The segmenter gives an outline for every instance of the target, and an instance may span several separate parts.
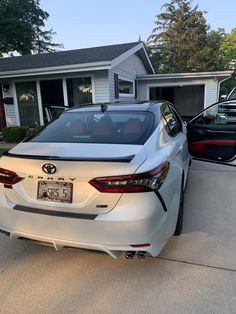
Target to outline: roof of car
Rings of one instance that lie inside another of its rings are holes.
[[[155,107],[157,106],[159,107],[162,102],[153,102],[147,101],[149,102],[131,103],[114,103],[102,104],[104,103],[98,104],[88,104],[72,108],[67,111],[68,112],[91,111],[105,111],[103,112],[110,111],[148,111],[151,107]]]

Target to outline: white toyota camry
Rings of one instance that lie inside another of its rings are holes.
[[[140,259],[147,254],[157,256],[171,235],[181,233],[183,218],[183,196],[190,160],[185,125],[172,105],[166,102],[146,103],[139,104],[88,105],[68,110],[32,137],[26,139],[0,158],[0,231],[14,239],[23,239],[54,246],[57,250],[67,247],[104,251],[114,257],[126,252],[126,258],[132,258],[136,252]]]

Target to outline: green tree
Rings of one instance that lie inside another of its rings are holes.
[[[207,62],[207,66],[206,70],[209,71],[218,71],[227,69],[224,55],[221,50],[221,47],[225,39],[226,35],[225,30],[222,28],[218,28],[218,30],[212,30],[207,33],[207,43],[205,47],[206,58]]]
[[[230,68],[236,70],[236,28],[233,28],[230,33],[226,35],[220,47],[220,51],[223,56],[225,65],[225,67]]]
[[[46,31],[42,31],[45,26],[45,21],[50,17],[48,13],[40,8],[40,0],[0,0],[0,53],[12,53],[15,51],[21,54],[25,54],[55,51],[55,48],[62,47],[62,45],[52,43],[52,38],[54,34],[53,30]]]
[[[226,69],[231,69],[236,71],[236,28],[233,28],[230,33],[225,36],[223,41],[220,47],[220,52],[223,57],[223,62],[225,70]],[[235,71],[230,80],[225,81],[221,86],[221,94],[229,94],[229,93],[236,85],[236,74]]]
[[[191,1],[185,0],[173,0],[163,5],[164,12],[157,15],[155,22],[155,27],[147,43],[151,58],[155,67],[158,72],[178,72],[201,71],[205,71],[210,67],[209,63],[207,43],[207,34],[209,27],[204,16],[205,12],[198,10],[198,6],[191,8]]]

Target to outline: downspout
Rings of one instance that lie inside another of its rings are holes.
[[[220,101],[219,97],[220,95],[220,90],[221,84],[231,78],[232,74],[228,74],[230,75],[226,78],[219,81],[218,82],[218,89],[217,93],[218,99],[217,101]]]

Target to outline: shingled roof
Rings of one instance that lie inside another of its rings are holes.
[[[97,47],[81,49],[48,53],[33,55],[27,55],[14,57],[0,58],[0,72],[17,71],[21,70],[34,69],[45,68],[59,66],[65,66],[78,64],[111,61],[141,43],[139,42],[132,42],[134,43],[129,43],[113,45]]]

